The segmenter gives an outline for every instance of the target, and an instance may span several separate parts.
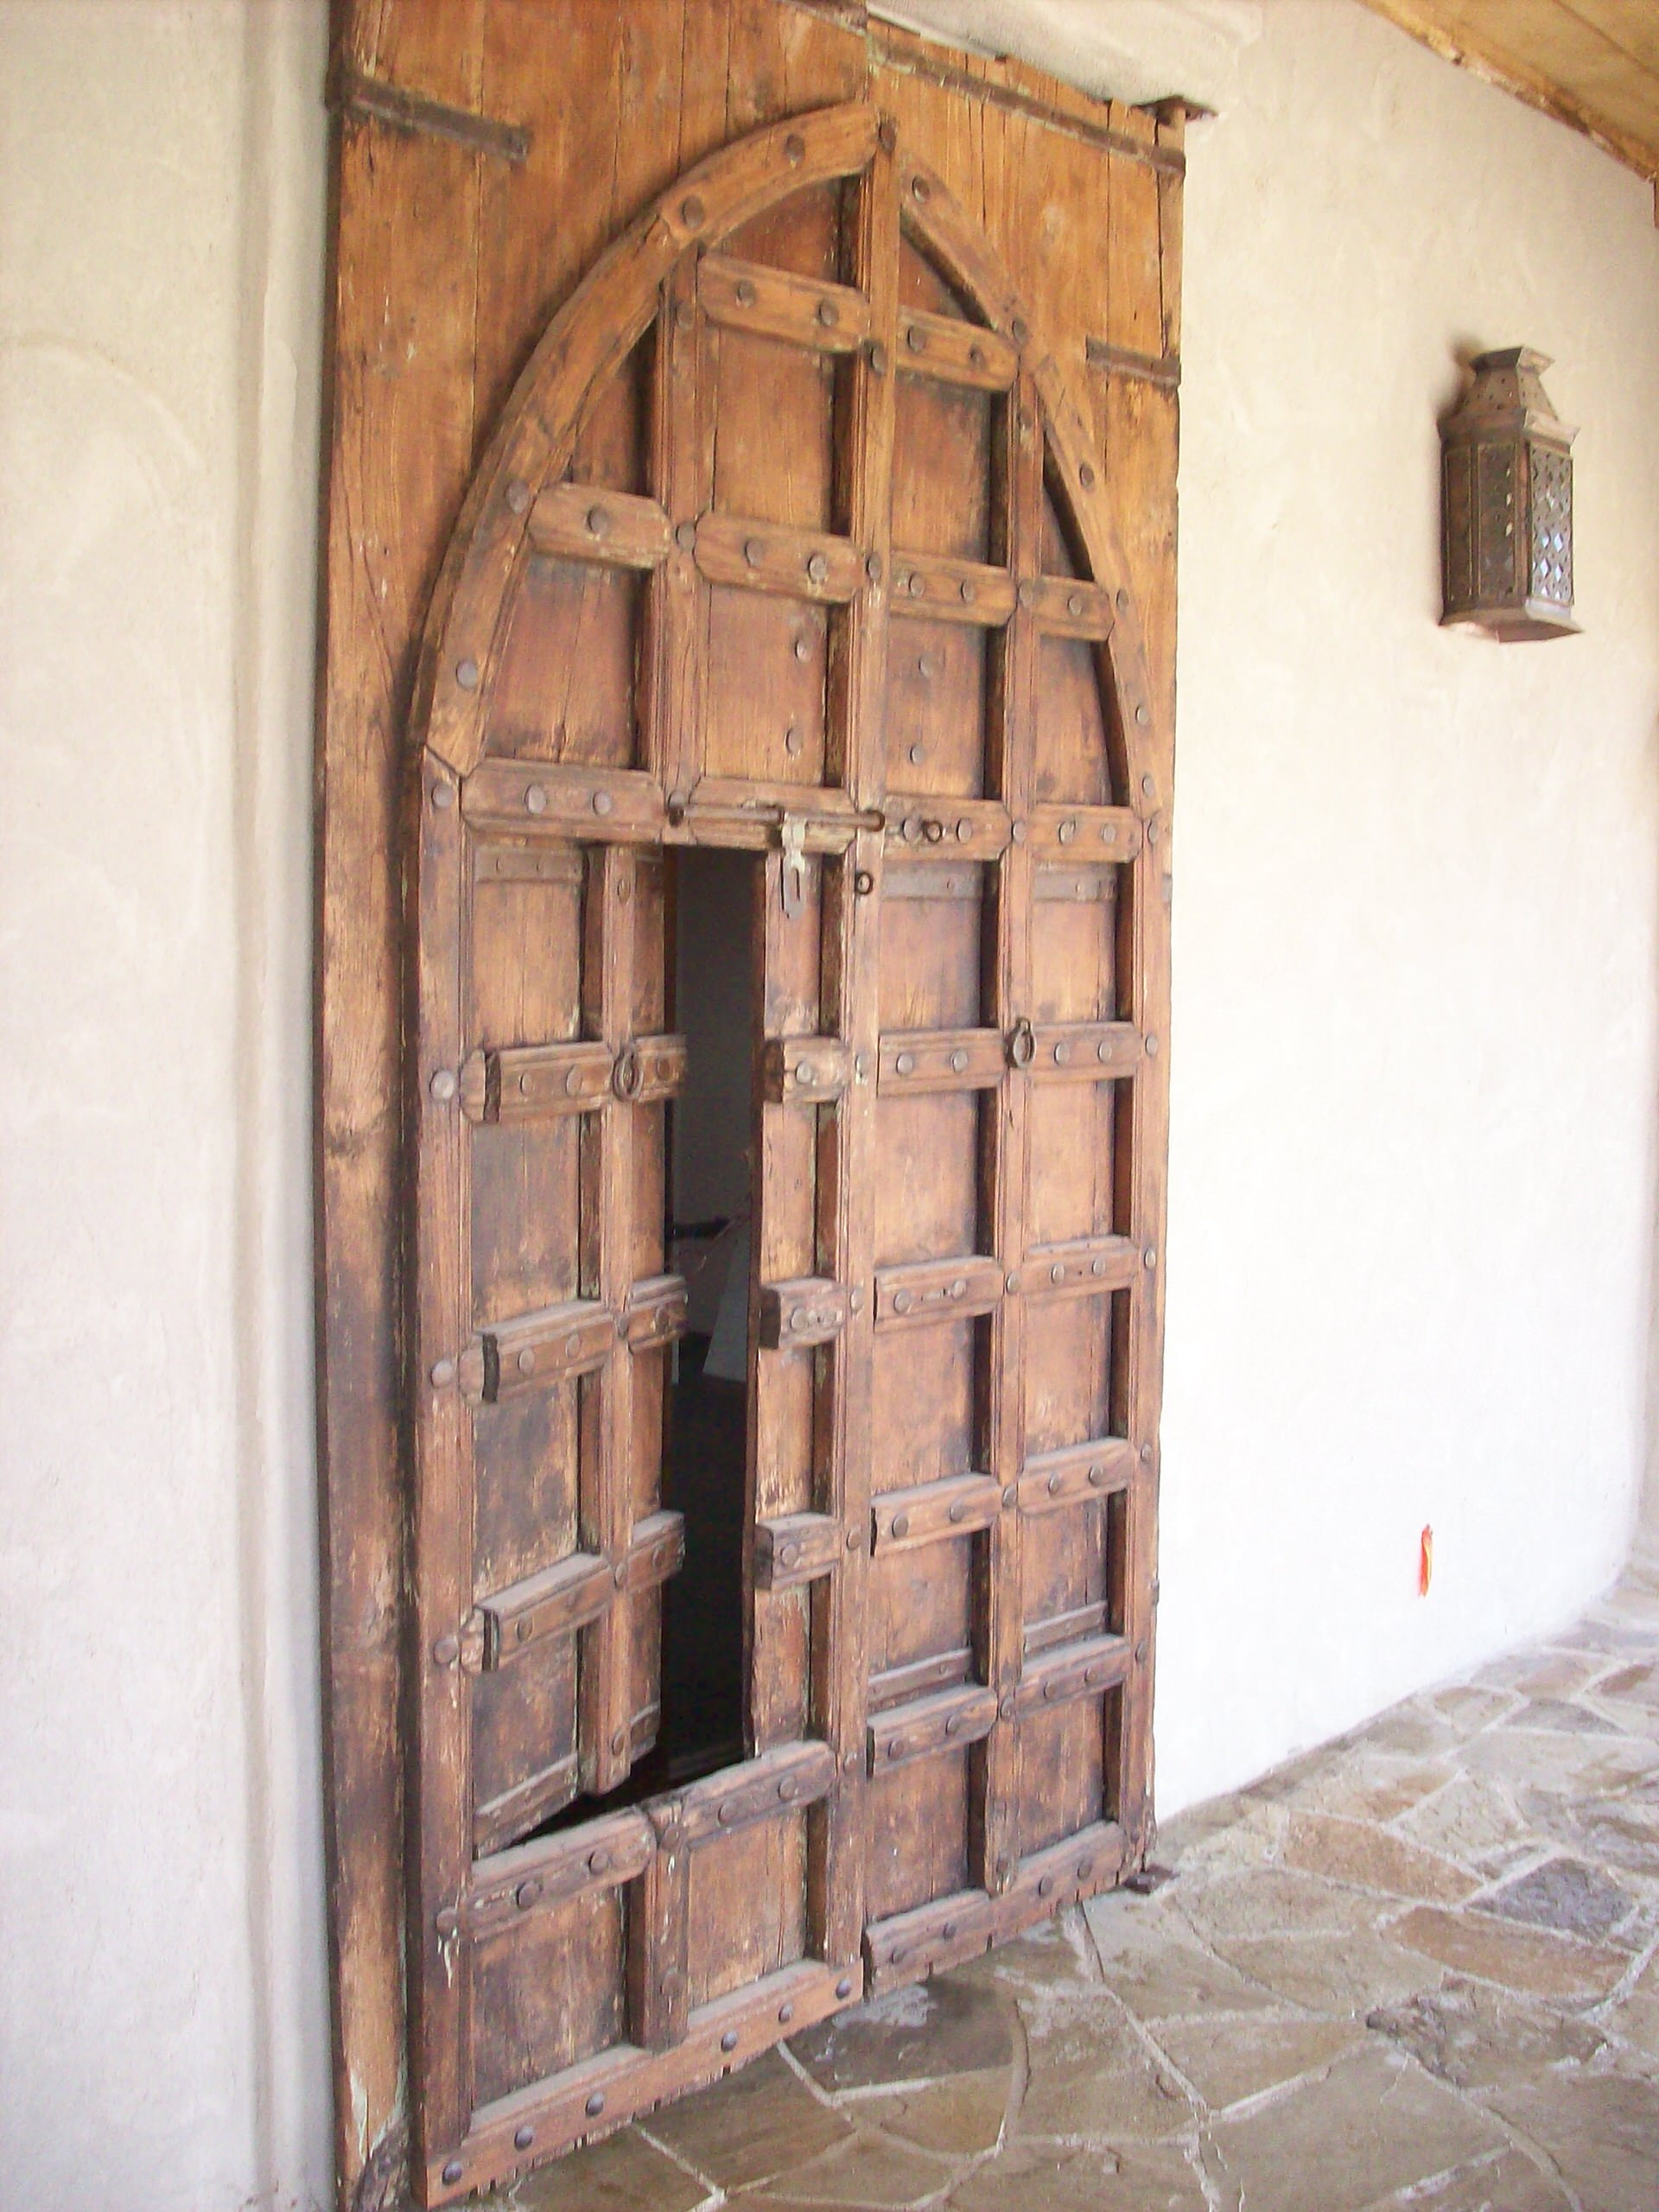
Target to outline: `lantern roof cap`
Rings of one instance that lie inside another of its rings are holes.
[[[1448,440],[1501,435],[1538,437],[1569,447],[1577,431],[1557,416],[1542,385],[1541,372],[1551,365],[1551,358],[1531,347],[1519,346],[1479,353],[1470,362],[1475,381],[1443,427]]]

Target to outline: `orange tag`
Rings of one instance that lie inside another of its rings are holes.
[[[1420,1597],[1426,1597],[1429,1591],[1433,1570],[1433,1535],[1432,1527],[1425,1525],[1421,1533],[1418,1584]]]

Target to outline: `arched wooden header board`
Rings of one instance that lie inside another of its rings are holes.
[[[384,1770],[404,1807],[411,2168],[427,2202],[457,2196],[702,2082],[837,2008],[961,1959],[1131,1869],[1147,1844],[1167,1006],[1173,166],[1167,139],[1072,100],[1069,119],[1037,121],[1030,83],[938,84],[811,15],[760,0],[717,11],[733,47],[783,26],[785,49],[862,62],[832,82],[665,178],[541,327],[451,512],[403,725],[406,1165],[400,1214],[405,1701],[397,1723],[332,1646],[341,2061],[356,2094],[376,2052],[373,1847],[361,1824]],[[664,1125],[688,1059],[670,1024],[672,856],[711,846],[755,854],[756,1022],[743,1756],[677,1788],[633,1782],[658,1734],[662,1593],[682,1564],[685,1530],[661,1495],[664,1374],[685,1304],[665,1241]],[[365,1466],[346,1469],[347,1326],[336,1277],[350,1209],[324,1150],[326,1417],[336,1619],[376,1527]],[[1154,276],[1156,354],[1086,321],[1099,289],[1043,267],[1068,160],[1109,189],[1063,208],[1116,270]],[[378,550],[341,482],[376,445],[390,476],[408,428],[366,379],[337,407],[333,499],[331,674],[343,671],[342,579]],[[992,162],[947,126],[969,98],[1062,160],[1009,190],[991,236]],[[330,1090],[351,918],[325,883],[324,1117]],[[1147,183],[1135,252],[1113,253],[1115,162]],[[679,9],[642,9],[634,62]],[[489,249],[523,254],[480,223],[474,308]],[[354,242],[344,195],[340,302]]]

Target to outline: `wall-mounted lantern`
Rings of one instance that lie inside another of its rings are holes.
[[[1484,353],[1473,359],[1474,385],[1441,427],[1443,461],[1443,624],[1474,623],[1501,640],[1548,638],[1578,631],[1573,619],[1572,430],[1556,418],[1540,380],[1549,358],[1525,346]]]

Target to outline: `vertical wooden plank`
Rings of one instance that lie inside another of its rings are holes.
[[[813,1654],[815,1714],[838,1760],[839,1784],[809,1826],[808,1905],[814,1946],[829,1962],[850,1967],[857,1962],[863,1927],[866,1819],[865,1726],[873,1347],[874,1157],[881,836],[865,830],[833,872],[825,918],[824,1009],[850,1051],[855,1079],[836,1105],[820,1191],[820,1240],[837,1278],[853,1289],[852,1314],[833,1354],[828,1491],[822,1508],[843,1526],[842,1563],[820,1602]],[[871,341],[857,362],[842,454],[850,535],[866,555],[865,586],[852,602],[831,667],[831,756],[840,762],[847,790],[861,810],[880,805],[885,770],[885,709],[899,270],[896,134],[884,124],[871,167],[858,188],[853,279],[871,302]]]
[[[988,1469],[1002,1487],[1000,1516],[981,1545],[976,1586],[976,1643],[980,1672],[998,1698],[998,1719],[971,1759],[969,1854],[976,1881],[995,1895],[1009,1885],[1020,1859],[1018,1728],[1011,1709],[1023,1659],[1023,1562],[1018,1487],[1026,1445],[1025,1299],[1015,1291],[1024,1267],[1031,1166],[1029,1075],[1018,1066],[1009,1066],[995,1095],[989,1145],[988,1194],[996,1256],[1004,1272],[1005,1294],[989,1323],[990,1351],[980,1415]],[[1032,803],[1038,636],[1033,617],[1018,599],[1006,636],[994,725],[997,788],[1015,824],[1024,822]],[[1039,574],[1042,556],[1044,439],[1034,380],[1022,372],[1006,421],[1007,535],[1011,566],[1022,581]],[[993,1021],[1006,1038],[1031,1011],[1033,867],[1028,842],[1016,836],[999,862]]]
[[[630,1771],[632,1708],[628,1603],[622,1592],[632,1531],[633,1383],[631,1352],[620,1335],[604,1365],[582,1384],[579,1492],[582,1547],[605,1558],[612,1567],[617,1596],[583,1634],[580,1677],[578,1734],[582,1789],[595,1796],[616,1788]],[[620,1314],[631,1286],[633,1238],[635,1109],[613,1096],[583,1122],[583,1292]],[[584,1025],[616,1054],[632,1035],[635,982],[638,859],[631,847],[590,848],[588,907],[584,920]]]
[[[690,1854],[684,1840],[682,1800],[677,1796],[658,1800],[648,1809],[658,1847],[634,1889],[627,1916],[627,2011],[629,2039],[646,2051],[666,2050],[684,2038],[689,2003],[688,1958]]]
[[[665,287],[658,340],[653,415],[652,489],[670,518],[673,548],[652,580],[645,656],[645,766],[662,784],[671,808],[681,806],[702,772],[704,673],[709,597],[693,558],[696,519],[711,501],[714,462],[711,362],[707,328],[696,300],[696,253],[683,257]]]
[[[399,1735],[404,1490],[399,1462],[398,1217],[403,966],[401,893],[393,855],[404,815],[403,734],[423,607],[470,465],[477,158],[451,143],[396,137],[365,121],[345,118],[334,126],[322,663],[318,712],[317,938],[317,1342],[326,1692],[327,1852],[335,1965],[333,1988],[336,2171],[346,2202],[367,2170],[388,2168],[399,2158],[405,2071],[404,1785]],[[468,99],[479,48],[479,8],[407,8],[390,24],[381,6],[342,8],[336,47],[356,67],[460,103]]]

